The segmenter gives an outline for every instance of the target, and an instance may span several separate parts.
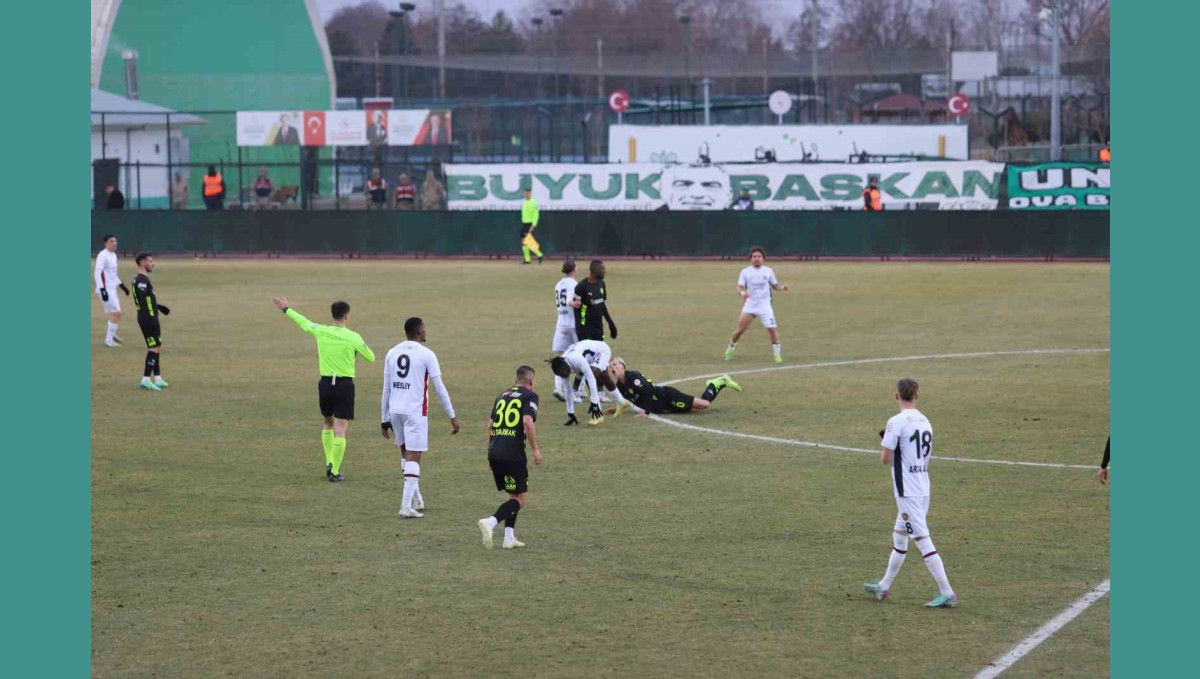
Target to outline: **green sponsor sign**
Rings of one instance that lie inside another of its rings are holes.
[[[1055,162],[1032,165],[1009,165],[1007,169],[1008,191],[1007,208],[1015,210],[1110,209],[1110,183],[1108,166],[1096,163]]]
[[[870,177],[877,177],[885,210],[923,209],[996,209],[1004,178],[1004,165],[981,161],[874,164],[732,164],[703,166],[638,164],[581,165],[573,164],[446,165],[449,208],[453,210],[475,210],[516,209],[522,199],[522,188],[531,187],[543,210],[726,210],[743,189],[747,191],[757,210],[861,209],[863,191]]]

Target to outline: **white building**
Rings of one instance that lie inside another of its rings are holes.
[[[117,160],[120,164],[119,187],[126,197],[126,208],[136,207],[140,198],[142,208],[164,208],[169,206],[168,195],[169,182],[168,155],[173,166],[182,166],[188,162],[187,140],[182,135],[182,125],[205,124],[205,120],[193,115],[176,113],[170,109],[142,101],[129,99],[93,88],[91,92],[91,115],[93,175],[96,160]],[[175,167],[175,171],[187,178],[187,167]],[[94,199],[96,181],[94,175],[90,192]]]

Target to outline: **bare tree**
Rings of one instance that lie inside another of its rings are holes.
[[[388,11],[378,2],[371,0],[362,4],[339,8],[324,26],[332,48],[336,44],[340,54],[346,54],[350,43],[357,45],[353,53],[365,55],[373,53],[376,44],[380,39],[389,21]]]
[[[1035,35],[1044,36],[1049,29],[1049,25],[1041,20],[1040,16],[1043,9],[1051,9],[1057,6],[1059,13],[1060,38],[1066,45],[1074,46],[1096,41],[1108,42],[1109,28],[1109,0],[1027,0],[1025,15]]]
[[[832,5],[835,0],[826,0],[822,2],[817,2],[815,8],[813,0],[804,0],[804,8],[801,12],[799,18],[791,22],[787,30],[787,41],[795,50],[812,50],[815,37],[818,47],[828,44],[832,31]]]
[[[918,26],[919,18],[914,0],[836,0],[837,21],[833,33],[833,43],[835,47],[856,50],[896,51],[906,49],[929,47],[928,40]]]
[[[1002,39],[1010,21],[1008,9],[1006,0],[968,0],[964,13],[964,22],[966,31],[974,46],[986,50],[997,50],[1001,48]]]

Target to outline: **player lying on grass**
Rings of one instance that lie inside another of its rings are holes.
[[[678,414],[707,410],[722,390],[727,387],[739,392],[742,388],[727,375],[709,380],[701,397],[694,397],[669,386],[656,386],[651,379],[637,371],[627,369],[624,359],[618,357],[612,360],[608,371],[618,387],[616,393],[628,399],[628,403],[609,410],[608,414],[618,417],[627,409],[633,409],[637,417],[644,417],[648,414]]]
[[[600,408],[600,391],[597,387],[598,384],[612,393],[620,406],[629,407],[617,389],[608,372],[609,362],[612,355],[611,350],[605,342],[593,340],[583,340],[569,347],[563,355],[547,361],[556,376],[568,379],[574,374],[581,375],[589,391],[589,425],[593,426],[603,423],[604,416]],[[568,418],[565,426],[579,424],[574,412],[574,399],[567,398],[566,403]]]

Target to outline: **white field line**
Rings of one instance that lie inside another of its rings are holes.
[[[980,352],[858,359],[754,369],[681,378],[660,382],[663,386],[701,379],[709,379],[725,374],[734,375],[753,374],[792,370],[905,361],[1025,355],[1107,353],[1109,348],[1097,349],[1056,349]],[[687,430],[784,445],[807,447],[843,452],[879,454],[880,450],[849,447],[815,442],[742,433],[688,424],[657,415],[651,415],[649,419],[671,426]],[[938,459],[950,461],[1012,466],[1076,469],[1093,469],[1091,465],[949,457],[938,455]]]
[[[1072,604],[1019,643],[1007,653],[994,661],[974,676],[974,679],[991,679],[998,676],[1039,645],[1108,593],[1110,589],[1110,580],[1106,579],[1093,590]]]

